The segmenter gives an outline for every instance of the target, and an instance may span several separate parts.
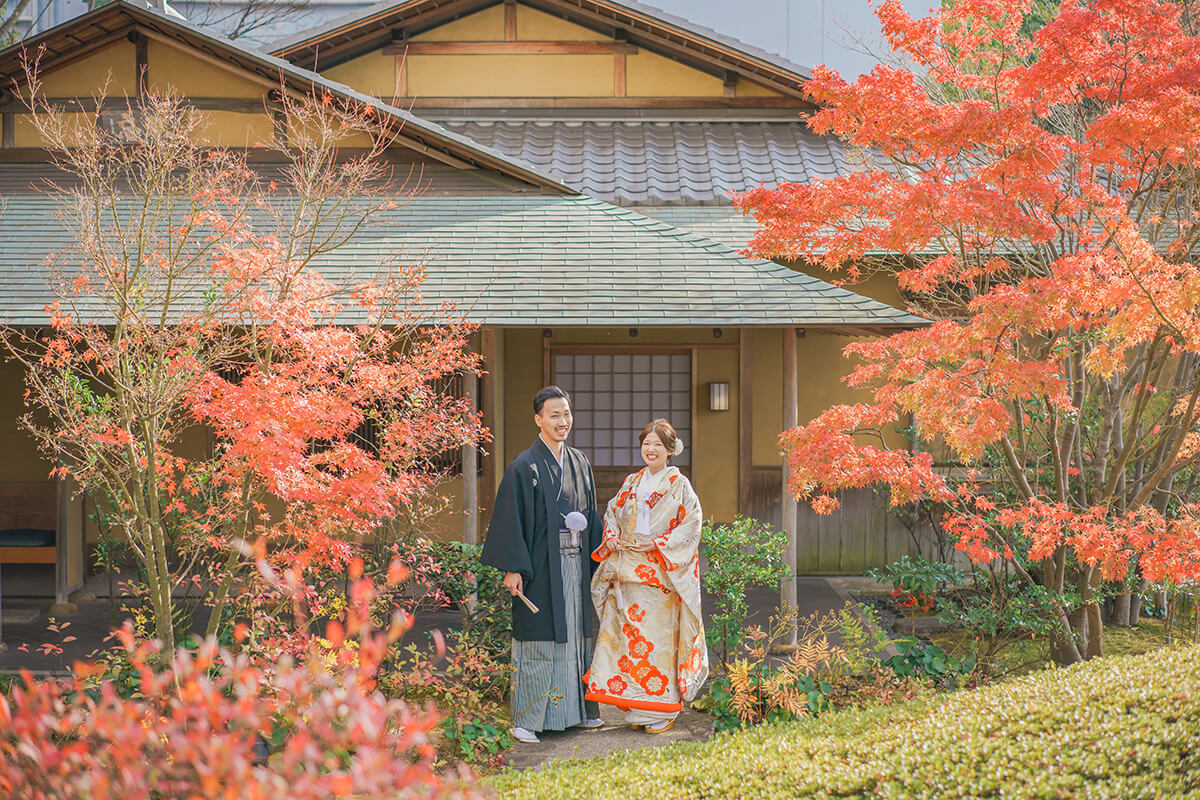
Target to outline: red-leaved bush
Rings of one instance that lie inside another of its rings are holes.
[[[73,798],[215,798],[312,800],[343,797],[384,798],[456,798],[473,796],[464,786],[465,773],[442,773],[435,767],[436,747],[431,738],[441,719],[383,695],[375,686],[380,666],[389,649],[411,625],[411,617],[399,612],[385,631],[372,628],[369,608],[377,593],[370,579],[360,578],[351,583],[350,604],[342,621],[329,622],[324,639],[311,638],[306,656],[275,661],[220,647],[210,639],[193,652],[181,648],[165,665],[157,644],[136,639],[130,626],[117,631],[123,652],[140,678],[134,697],[125,696],[100,664],[77,664],[72,679],[38,680],[28,673],[0,702],[0,796],[14,800]],[[254,753],[260,736],[277,744],[265,762]],[[405,579],[405,571],[397,566],[388,577],[393,584]]]

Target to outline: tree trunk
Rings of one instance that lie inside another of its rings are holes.
[[[148,557],[143,561],[154,618],[155,635],[162,644],[164,658],[170,658],[174,651],[175,643],[174,637],[170,582],[166,559],[165,544],[155,531],[146,531],[144,538],[148,546]]]
[[[1139,625],[1142,608],[1142,597],[1149,585],[1147,579],[1143,578],[1139,581],[1137,589],[1131,600],[1131,612],[1130,619],[1131,625],[1135,627]]]
[[[1121,627],[1127,627],[1132,625],[1132,593],[1129,591],[1125,591],[1114,597],[1114,609],[1112,617],[1111,624]]]

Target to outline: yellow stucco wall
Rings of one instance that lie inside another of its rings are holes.
[[[135,67],[136,51],[134,45],[126,41],[121,41],[94,53],[59,70],[41,75],[41,94],[46,97],[69,97],[81,95],[90,97],[102,84],[106,76],[110,76],[107,89],[110,96],[134,95],[138,92]],[[80,91],[80,77],[86,81],[87,91]]]
[[[376,51],[360,56],[325,70],[321,73],[332,80],[345,84],[359,91],[376,97],[389,98],[396,96],[398,87],[396,70],[397,56]]]
[[[718,97],[723,95],[724,87],[723,79],[708,74],[644,49],[639,49],[638,53],[627,56],[627,96],[643,96]]]
[[[731,521],[738,511],[738,443],[739,409],[738,350],[730,348],[698,350],[695,363],[696,417],[693,421],[693,442],[685,442],[685,446],[692,446],[693,468],[693,483],[707,518],[722,522]],[[708,410],[707,386],[710,381],[725,381],[730,383],[730,408],[726,411],[715,412]]]
[[[496,41],[505,39],[504,23],[505,13],[502,4],[497,4],[410,37],[412,41]],[[524,9],[518,8],[518,14]]]
[[[448,97],[453,96],[496,97],[611,96],[613,92],[613,58],[609,55],[477,55],[471,56],[420,55],[408,57],[408,95],[415,97]]]
[[[25,370],[18,362],[5,361],[0,364],[0,455],[0,482],[19,482],[49,480],[50,464],[42,458],[31,436],[21,428],[18,421],[27,411],[23,398],[25,386]]]
[[[503,454],[502,463],[497,463],[497,471],[502,473],[505,466],[521,452],[529,447],[537,433],[532,418],[531,398],[543,386],[543,360],[542,337],[540,329],[509,329],[504,332],[504,345],[502,350],[504,361],[504,382],[503,386],[504,406],[503,416],[498,415],[505,427],[504,450],[496,452]]]
[[[163,91],[170,87],[186,97],[261,98],[267,88],[262,84],[248,79],[231,68],[227,69],[204,61],[176,48],[151,40],[147,47],[147,57],[149,86],[157,91]]]
[[[735,89],[735,95],[739,97],[777,97],[782,96],[779,92],[748,80],[744,78],[739,77]]]
[[[604,41],[610,39],[609,36],[536,9],[518,4],[516,16],[517,30],[517,40],[538,41]]]

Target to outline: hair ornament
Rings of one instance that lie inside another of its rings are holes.
[[[681,439],[677,437],[675,443],[673,452],[673,456],[678,457],[683,451],[684,445]]]

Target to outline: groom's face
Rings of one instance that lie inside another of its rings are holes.
[[[566,399],[555,397],[545,401],[540,413],[534,415],[534,421],[548,441],[559,442],[564,442],[569,435],[573,422],[572,414],[569,403]]]

